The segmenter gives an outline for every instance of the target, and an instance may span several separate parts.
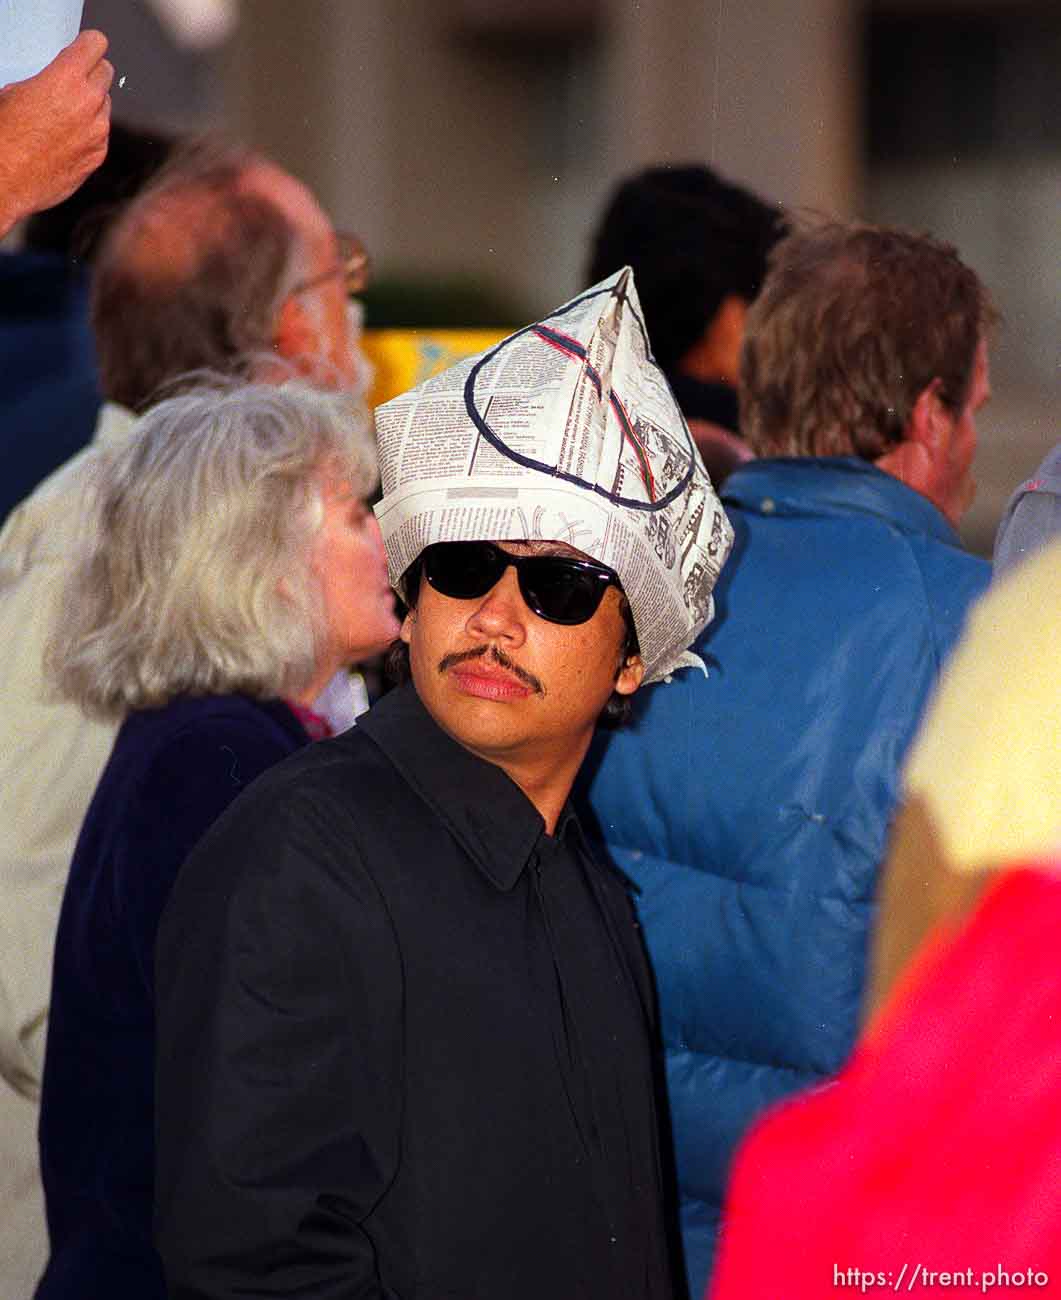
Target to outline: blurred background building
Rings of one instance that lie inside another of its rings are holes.
[[[989,283],[1006,319],[993,347],[995,398],[981,424],[980,497],[963,530],[970,545],[988,551],[1004,499],[1059,437],[1055,414],[1061,391],[1061,6],[1054,0],[535,0],[163,0],[86,0],[85,22],[108,31],[120,84],[114,91],[115,112],[128,119],[174,127],[220,126],[264,149],[315,187],[339,226],[358,230],[373,251],[378,285],[407,300],[444,289],[469,324],[521,323],[581,288],[590,232],[607,194],[619,176],[647,163],[703,161],[786,205],[915,226],[951,240]]]

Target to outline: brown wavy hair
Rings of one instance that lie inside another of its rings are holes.
[[[948,243],[900,229],[831,222],[804,223],[775,246],[763,290],[749,311],[741,359],[740,414],[742,431],[758,456],[857,456],[873,462],[903,440],[917,397],[938,378],[940,400],[956,414],[968,400],[977,344],[998,317],[985,286]]]

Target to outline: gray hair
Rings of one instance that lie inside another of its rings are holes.
[[[266,196],[242,188],[243,181],[264,158],[216,138],[203,138],[180,149],[168,165],[112,225],[99,254],[92,284],[92,318],[104,395],[138,413],[146,409],[177,376],[200,368],[246,378],[251,375],[250,357],[270,351],[277,315],[284,300],[309,272],[309,256],[301,234]]]
[[[321,587],[312,565],[313,543],[323,520],[320,474],[333,470],[366,497],[378,482],[371,419],[363,405],[348,395],[322,392],[300,383],[235,385],[219,379],[212,386],[196,388],[167,399],[141,417],[127,442],[93,461],[85,542],[63,593],[45,657],[46,674],[59,694],[74,701],[90,716],[113,720],[131,709],[158,707],[177,695],[241,692],[264,699],[294,692],[311,682],[327,632]]]

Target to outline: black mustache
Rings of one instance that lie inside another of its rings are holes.
[[[438,669],[440,674],[461,663],[485,656],[489,652],[491,659],[536,693],[545,695],[544,685],[536,676],[520,666],[501,650],[494,646],[483,646],[474,649],[448,654],[439,662]]]

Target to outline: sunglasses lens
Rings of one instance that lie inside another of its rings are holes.
[[[496,583],[502,572],[503,564],[501,553],[488,544],[469,542],[436,543],[424,551],[424,572],[430,584],[443,595],[458,599],[472,599],[486,594]]]
[[[435,543],[423,551],[423,571],[430,585],[444,596],[459,599],[475,599],[483,596],[495,586],[508,564],[516,564],[522,596],[530,609],[545,620],[561,624],[574,625],[586,622],[593,616],[614,576],[606,569],[555,556],[512,556],[489,543],[469,542]]]
[[[579,624],[588,621],[596,611],[611,578],[601,571],[581,568],[575,562],[553,557],[535,557],[523,561],[521,568],[521,589],[530,608],[548,621],[569,625]]]

